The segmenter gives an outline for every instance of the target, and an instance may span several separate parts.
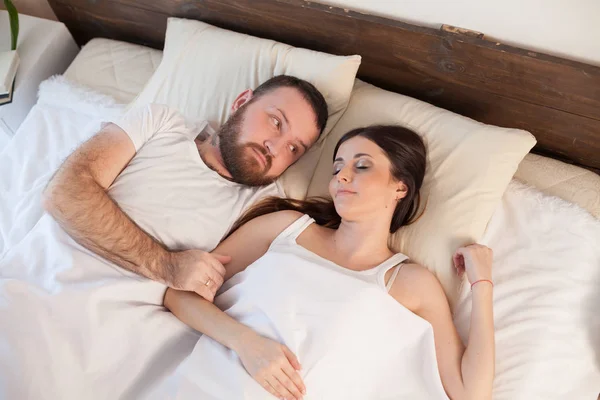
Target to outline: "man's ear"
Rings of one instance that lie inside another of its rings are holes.
[[[253,92],[251,89],[247,89],[238,95],[234,101],[231,107],[231,111],[234,112],[249,101],[253,96]]]

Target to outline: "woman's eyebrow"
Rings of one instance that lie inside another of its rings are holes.
[[[366,153],[358,153],[354,155],[354,158],[358,158],[362,156],[366,156],[372,158],[372,156]]]
[[[354,158],[358,158],[362,156],[366,156],[372,158],[372,156],[366,153],[358,153],[354,155]],[[339,157],[335,159],[334,162],[344,161],[345,160],[341,157]]]

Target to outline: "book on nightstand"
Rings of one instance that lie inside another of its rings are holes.
[[[12,102],[12,96],[14,88],[14,84],[16,73],[19,63],[19,58],[16,51],[10,51],[6,52],[0,52],[0,105]]]

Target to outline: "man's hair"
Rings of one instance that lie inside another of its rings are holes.
[[[253,92],[253,97],[257,98],[281,87],[288,87],[296,89],[310,105],[316,117],[316,124],[319,131],[319,136],[323,131],[328,119],[328,109],[327,104],[323,96],[317,88],[307,81],[296,77],[285,75],[280,75],[272,78],[259,85]]]

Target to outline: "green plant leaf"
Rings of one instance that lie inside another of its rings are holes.
[[[11,50],[16,50],[19,30],[19,23],[18,12],[15,7],[11,0],[4,0],[4,4],[9,16],[11,36]]]

